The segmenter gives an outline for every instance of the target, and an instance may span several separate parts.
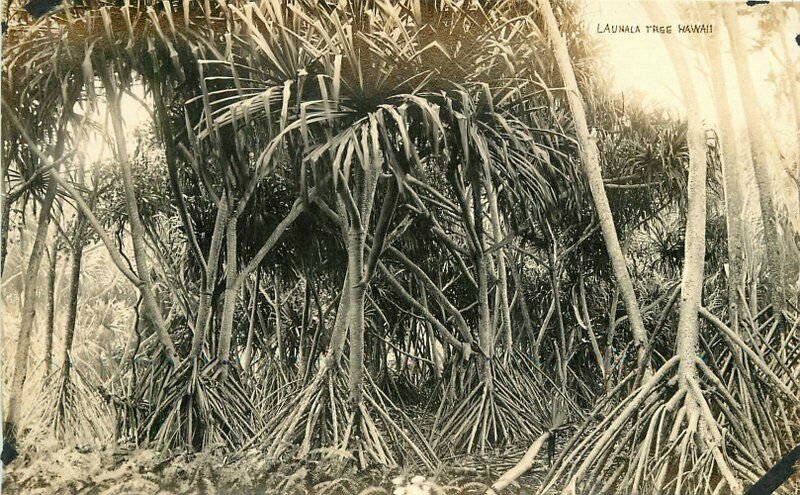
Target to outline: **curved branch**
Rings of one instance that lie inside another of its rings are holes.
[[[55,170],[56,163],[46,156],[30,136],[15,113],[3,99],[2,104],[7,116],[20,133],[32,151],[45,163],[45,167],[51,168],[51,174],[59,185],[66,190],[75,201],[80,212],[84,215],[98,235],[108,251],[114,263],[123,274],[127,278],[138,287],[142,282],[126,265],[108,234],[76,189]]]

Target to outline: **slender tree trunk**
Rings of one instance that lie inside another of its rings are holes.
[[[560,272],[560,265],[557,254],[554,247],[549,256],[549,264],[556,320],[558,327],[558,339],[557,354],[559,358],[559,372],[562,387],[566,387],[567,383],[568,355],[565,327],[561,303]],[[553,242],[556,242],[554,237]]]
[[[697,367],[699,340],[699,311],[702,305],[704,274],[707,210],[706,202],[707,188],[706,139],[699,112],[699,101],[695,92],[688,65],[678,44],[668,43],[665,38],[665,46],[677,75],[687,113],[688,128],[687,133],[689,155],[688,198],[686,217],[685,242],[678,325],[676,339],[676,355],[679,359],[678,377],[679,385],[686,393],[684,404],[686,411],[686,421],[691,425],[696,425],[699,419],[703,417],[704,397],[694,392],[699,387]],[[705,420],[700,423],[698,429],[707,448],[711,451],[720,471],[727,481],[730,492],[736,494],[742,493],[741,483],[732,475],[719,447],[724,441],[715,422]],[[646,3],[644,7],[654,22],[660,24],[665,22],[664,17],[656,4]],[[671,439],[676,435],[678,426],[676,422]],[[678,485],[676,492],[681,490]]]
[[[55,242],[50,246],[49,253],[49,266],[47,278],[47,293],[46,316],[44,363],[45,367],[45,376],[49,376],[52,369],[53,342],[55,322],[55,288],[58,254],[57,243]]]
[[[311,282],[308,276],[308,271],[304,266],[304,289],[303,302],[301,312],[301,325],[299,338],[297,358],[298,368],[301,372],[305,370],[308,354],[305,343],[309,325],[311,306],[311,291],[310,286]]]
[[[134,181],[129,159],[121,109],[121,97],[113,77],[108,69],[103,75],[116,145],[115,154],[120,166],[132,243],[137,274],[140,281],[139,289],[142,295],[143,306],[145,315],[152,324],[163,346],[166,357],[173,366],[177,364],[179,357],[170,336],[154,293],[144,237],[144,229],[139,212]]]
[[[285,364],[287,358],[285,348],[281,314],[282,304],[282,292],[280,286],[280,281],[276,273],[273,280],[275,293],[274,305],[275,321],[275,330],[276,336],[278,357],[281,362]]]
[[[511,314],[509,302],[505,248],[501,247],[497,249],[496,260],[497,260],[496,267],[498,274],[499,301],[502,319],[503,341],[503,346],[506,353],[510,353],[513,347],[513,338],[511,324]],[[484,168],[484,178],[486,190],[490,208],[492,231],[495,243],[500,243],[504,241],[504,236],[499,211],[496,191],[492,179],[489,167],[485,163]]]
[[[728,31],[740,92],[742,104],[745,112],[748,135],[753,155],[753,165],[761,210],[764,235],[764,246],[766,254],[766,272],[763,279],[767,289],[776,319],[781,320],[785,301],[783,291],[784,287],[780,248],[777,226],[777,216],[774,201],[775,197],[768,162],[770,158],[766,140],[763,135],[763,131],[769,124],[764,118],[748,64],[748,59],[743,37],[739,30],[736,7],[734,4],[722,6],[724,22]]]
[[[237,276],[237,219],[234,217],[228,221],[226,228],[226,287],[224,293],[224,300],[217,357],[220,367],[219,377],[222,382],[227,378],[229,367],[230,350],[233,328],[233,321],[238,291]]]
[[[260,273],[257,272],[256,275],[251,292],[251,303],[250,314],[247,338],[245,348],[242,354],[241,361],[242,368],[245,374],[249,374],[252,362],[254,334],[258,308],[258,296],[260,288]]]
[[[62,360],[62,375],[65,384],[69,379],[72,365],[71,357],[77,318],[81,269],[83,253],[83,242],[81,233],[82,229],[76,227],[76,234],[72,251],[72,262],[70,270],[69,294],[66,319],[65,332],[64,348]],[[80,225],[82,219],[76,219],[77,224]]]
[[[220,201],[216,217],[206,264],[206,271],[203,282],[204,286],[200,296],[196,315],[195,330],[193,337],[190,358],[200,357],[210,321],[212,296],[217,279],[218,268],[223,238],[225,234],[225,228],[228,218],[228,207],[227,198],[223,197]]]
[[[619,242],[614,221],[605,190],[595,137],[589,131],[582,97],[578,87],[567,46],[566,41],[561,34],[549,0],[537,0],[539,8],[543,16],[548,38],[553,46],[557,64],[566,88],[566,94],[575,124],[583,166],[598,215],[600,226],[616,280],[619,285],[622,296],[629,318],[640,367],[650,367],[645,361],[648,339],[626,260]]]
[[[483,223],[483,207],[481,193],[481,182],[477,177],[472,179],[472,202],[476,242],[475,249],[473,255],[477,273],[479,316],[479,343],[486,357],[484,361],[483,378],[484,385],[487,391],[493,390],[493,378],[491,360],[494,355],[495,334],[490,315],[488,280],[488,269],[485,251]]]
[[[580,306],[583,319],[585,323],[587,333],[589,337],[592,349],[595,355],[596,361],[602,373],[603,382],[606,383],[607,377],[605,362],[596,337],[591,320],[586,297],[586,293],[583,272],[579,273],[579,288]]]
[[[424,324],[428,341],[429,352],[432,358],[434,375],[437,380],[442,378],[443,364],[442,356],[437,346],[439,342],[435,335],[434,329],[430,321],[426,317]],[[429,313],[430,311],[428,305],[427,292],[423,283],[419,282],[420,298],[420,302],[423,308]]]
[[[736,136],[730,106],[727,97],[727,85],[721,59],[721,49],[718,31],[714,31],[706,42],[706,54],[711,66],[711,80],[719,126],[721,134],[723,180],[726,206],[726,226],[728,240],[727,247],[729,264],[728,283],[728,307],[730,316],[731,328],[738,333],[738,312],[739,290],[743,283],[742,276],[743,255],[742,234],[742,218],[743,204],[737,157]]]
[[[51,177],[48,183],[45,195],[40,208],[36,235],[24,277],[24,290],[21,319],[15,358],[15,367],[8,401],[7,414],[3,430],[12,444],[15,440],[18,419],[21,409],[21,402],[24,384],[27,376],[31,336],[36,313],[39,286],[37,279],[40,265],[44,250],[49,227],[52,207],[57,191],[56,181]]]
[[[11,204],[7,197],[4,177],[0,177],[2,181],[2,192],[0,192],[0,211],[0,235],[3,237],[0,240],[0,277],[4,270],[5,263],[7,256],[8,235],[10,226],[10,214]]]
[[[529,343],[535,346],[536,336],[531,317],[530,308],[527,297],[525,293],[521,275],[516,262],[511,255],[508,260],[511,274],[518,296],[520,304],[520,309]],[[537,367],[541,365],[538,353],[533,354],[534,363]],[[513,233],[509,234],[513,237]]]
[[[83,253],[85,245],[84,236],[86,217],[79,208],[76,212],[72,233],[72,239],[70,249],[72,257],[68,294],[64,347],[62,366],[63,383],[66,384],[69,379],[72,365],[72,350],[78,312],[78,304]],[[77,173],[78,181],[83,187],[85,183],[85,175],[84,166],[80,162]],[[100,187],[96,186],[90,200],[90,209],[95,207]]]

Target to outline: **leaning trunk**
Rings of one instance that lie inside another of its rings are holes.
[[[549,0],[538,0],[539,8],[543,16],[548,37],[553,47],[557,64],[563,80],[570,109],[574,119],[582,162],[596,209],[601,229],[614,274],[628,313],[640,368],[647,366],[645,362],[648,339],[628,269],[626,260],[619,242],[612,213],[605,191],[601,168],[595,138],[589,131],[582,97],[578,87],[565,39],[561,35],[558,24],[550,4]]]
[[[117,84],[112,75],[107,72],[103,75],[114,134],[116,147],[115,154],[120,166],[131,237],[137,274],[140,281],[139,289],[141,293],[144,311],[147,318],[153,326],[163,346],[167,358],[172,365],[177,364],[179,358],[167,328],[154,292],[147,255],[147,250],[144,238],[144,229],[139,212],[134,181],[128,154],[121,109],[120,96],[118,92]]]
[[[51,211],[57,188],[56,181],[52,177],[49,181],[45,195],[40,208],[36,235],[24,279],[24,290],[21,319],[15,358],[15,366],[7,408],[7,415],[3,429],[10,442],[14,442],[15,438],[18,418],[21,410],[21,401],[24,383],[27,376],[31,334],[35,318],[39,287],[37,281],[39,269],[45,246],[51,215]]]

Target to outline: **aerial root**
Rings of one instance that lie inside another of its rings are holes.
[[[139,402],[147,405],[139,430],[140,437],[157,441],[160,445],[172,448],[186,448],[198,451],[209,445],[221,443],[232,449],[239,447],[251,437],[258,426],[258,419],[254,414],[249,396],[236,372],[230,372],[225,380],[220,380],[213,375],[217,365],[213,361],[204,366],[196,360],[184,361],[177,369],[164,369],[165,363],[154,363],[146,383],[139,387]]]
[[[718,493],[724,488],[725,492],[742,493],[741,479],[754,479],[754,467],[745,455],[739,455],[739,446],[754,446],[753,429],[748,427],[732,428],[730,423],[744,419],[742,410],[730,402],[732,395],[717,377],[708,378],[716,393],[706,398],[698,376],[686,376],[672,371],[680,362],[677,356],[668,361],[625,400],[610,411],[590,430],[576,433],[584,436],[547,476],[547,480],[538,493],[546,493],[560,480],[566,480],[561,493],[575,495],[580,489],[595,493],[652,493],[656,490],[665,493]],[[737,451],[735,458],[743,462],[731,462],[726,453],[732,449]],[[704,376],[712,374],[709,368],[700,366]],[[711,408],[724,411],[716,416]],[[767,453],[757,452],[758,459]]]
[[[98,439],[108,439],[111,435],[111,412],[106,401],[99,392],[94,380],[83,372],[80,367],[71,367],[68,373],[61,370],[47,377],[46,390],[43,399],[49,403],[38,409],[46,413],[40,424],[49,425],[57,439],[82,442]]]
[[[547,397],[548,391],[530,375],[521,371],[523,364],[517,359],[510,359],[506,365],[493,360],[489,364],[491,368],[491,381],[487,381],[481,368],[485,363],[472,362],[462,375],[455,371],[451,373],[445,396],[438,410],[434,427],[436,434],[435,446],[447,446],[455,453],[461,451],[469,454],[476,450],[483,454],[488,449],[520,441],[531,442],[541,434],[541,425],[551,423],[550,404],[553,394]]]
[[[322,367],[307,385],[298,391],[295,398],[276,410],[264,430],[265,436],[261,442],[270,458],[277,459],[291,452],[295,457],[304,459],[314,456],[343,465],[350,461],[356,461],[361,470],[373,464],[395,467],[407,462],[420,462],[432,470],[437,462],[436,456],[425,438],[406,415],[399,411],[376,385],[369,375],[364,384],[363,401],[355,406],[348,400],[349,390],[345,372],[338,366]]]

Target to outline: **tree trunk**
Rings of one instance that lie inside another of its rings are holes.
[[[21,402],[24,384],[27,376],[31,334],[35,318],[39,287],[37,281],[39,269],[45,246],[51,214],[52,207],[57,191],[56,181],[51,177],[48,183],[45,195],[40,208],[36,235],[26,270],[24,281],[24,291],[20,327],[14,363],[15,367],[8,401],[6,421],[3,428],[11,444],[15,441],[18,418],[21,410]]]
[[[0,277],[3,273],[7,254],[8,234],[10,226],[10,214],[11,204],[6,194],[5,177],[0,177],[3,183],[2,190],[0,193],[0,211],[0,235],[3,237],[0,240]]]
[[[52,368],[53,338],[54,334],[55,312],[55,286],[58,254],[57,243],[55,242],[50,246],[49,253],[49,266],[47,278],[47,292],[46,317],[44,362],[45,368],[45,376],[49,376]]]
[[[731,328],[738,333],[738,311],[739,289],[743,284],[742,275],[743,256],[742,233],[741,225],[742,221],[743,204],[737,159],[736,135],[729,103],[727,97],[727,85],[721,59],[721,49],[718,31],[714,31],[706,43],[706,54],[711,66],[711,80],[721,137],[722,155],[722,167],[726,212],[727,248],[729,264],[728,283],[728,305]]]
[[[224,300],[217,357],[220,367],[219,377],[222,382],[227,378],[229,367],[230,350],[233,328],[233,320],[238,292],[237,275],[237,219],[234,217],[228,221],[226,228],[226,287],[224,293]]]
[[[365,278],[365,263],[364,256],[366,237],[366,229],[369,225],[378,178],[376,170],[368,166],[365,170],[357,169],[354,174],[356,184],[352,191],[344,181],[339,183],[339,197],[348,217],[346,241],[347,245],[349,293],[347,323],[350,333],[349,376],[350,400],[355,412],[362,399],[364,372],[364,310],[366,289],[368,282]]]
[[[334,325],[329,346],[329,353],[325,365],[328,369],[339,363],[343,350],[347,332],[348,318],[350,303],[350,276],[348,271],[345,275],[337,309]]]
[[[441,379],[444,365],[442,353],[439,350],[438,345],[440,345],[439,340],[436,338],[432,323],[426,318],[424,322],[428,343],[429,351],[432,358],[434,375],[437,380]],[[419,282],[420,298],[420,303],[427,313],[431,313],[428,306],[427,292],[423,283]]]
[[[217,278],[218,268],[223,238],[225,234],[225,228],[228,218],[228,207],[227,198],[222,197],[219,204],[207,259],[203,290],[200,295],[196,317],[190,358],[197,358],[202,351],[210,319],[212,297]]]
[[[530,308],[526,294],[522,282],[522,278],[516,261],[511,254],[508,260],[510,271],[519,300],[520,304],[520,308],[529,344],[535,346],[536,336],[531,317]],[[538,368],[541,364],[538,352],[533,354],[534,363]],[[511,233],[512,238],[515,236]]]
[[[721,473],[726,480],[730,493],[739,494],[743,492],[740,482],[734,477],[722,455],[720,445],[724,442],[714,418],[703,415],[703,409],[708,407],[702,394],[696,394],[699,384],[697,367],[699,340],[699,311],[702,305],[704,274],[707,210],[706,202],[707,190],[706,138],[699,112],[699,101],[695,92],[688,65],[679,46],[665,40],[665,46],[677,75],[687,113],[688,128],[687,135],[689,156],[688,197],[686,220],[684,255],[676,344],[676,355],[679,359],[678,384],[686,393],[684,405],[690,430],[694,429],[700,418],[706,418],[697,428],[706,447],[711,451]],[[655,23],[662,24],[666,21],[656,4],[645,3],[645,9]],[[670,441],[677,435],[679,426],[676,422]],[[680,485],[675,490],[680,492]]]
[[[494,344],[495,334],[491,319],[488,292],[488,269],[485,251],[483,223],[483,209],[481,193],[481,181],[476,178],[472,180],[472,202],[476,239],[475,249],[473,255],[477,272],[479,316],[479,343],[486,357],[484,365],[483,376],[484,384],[489,391],[493,388],[493,377],[491,369],[491,359],[494,354]]]
[[[247,338],[245,348],[241,357],[241,365],[244,373],[248,374],[251,368],[253,351],[253,343],[256,319],[257,319],[258,303],[257,301],[260,288],[260,273],[257,272],[251,291],[251,303],[250,314]]]
[[[505,247],[498,247],[496,256],[497,264],[496,262],[501,315],[502,319],[503,343],[504,350],[508,353],[513,349],[513,338],[511,324],[511,312],[509,302]],[[500,243],[504,242],[504,233],[501,224],[496,191],[492,179],[490,170],[487,164],[484,164],[484,177],[491,217],[492,232],[494,239],[494,243]]]
[[[278,357],[281,362],[285,364],[287,363],[287,359],[285,348],[281,314],[282,302],[282,293],[278,276],[276,274],[273,279],[275,294],[274,304],[275,322],[275,330],[277,346]]]
[[[754,172],[759,198],[763,228],[764,245],[766,256],[766,272],[763,279],[773,307],[773,311],[778,321],[782,319],[782,311],[784,306],[783,281],[783,273],[778,235],[776,209],[774,203],[774,191],[768,165],[769,149],[761,131],[770,125],[764,118],[748,64],[748,59],[743,37],[739,30],[736,5],[727,5],[722,7],[724,20],[729,36],[739,86],[742,105],[745,111],[747,131],[751,146]]]
[[[72,361],[71,357],[77,318],[81,270],[83,251],[83,245],[81,233],[82,229],[76,227],[76,234],[72,254],[72,262],[70,270],[70,280],[68,301],[65,330],[64,350],[62,360],[62,375],[65,383],[69,379],[72,365]],[[75,220],[80,225],[82,219],[79,218]]]
[[[134,181],[128,154],[122,115],[120,97],[115,81],[110,73],[106,72],[103,76],[114,134],[116,147],[115,152],[121,171],[127,213],[128,213],[131,237],[137,274],[140,281],[139,289],[142,295],[144,313],[153,326],[163,346],[166,357],[173,366],[177,364],[179,357],[170,336],[154,293],[147,254],[146,244],[144,240],[144,229],[139,212]]]
[[[589,131],[582,97],[575,76],[566,42],[561,34],[549,0],[537,0],[539,8],[543,16],[548,38],[553,46],[557,64],[564,83],[569,104],[574,119],[583,167],[586,175],[597,212],[601,229],[616,280],[619,285],[622,296],[629,318],[640,367],[649,366],[645,361],[648,339],[631,279],[627,267],[627,263],[618,239],[613,217],[605,191],[601,168],[595,138]]]
[[[364,315],[365,287],[359,283],[362,277],[364,261],[364,245],[366,236],[363,227],[359,226],[351,227],[348,237],[348,265],[349,291],[348,326],[350,330],[350,369],[349,373],[350,381],[350,398],[353,404],[360,404],[362,395],[364,366]]]

